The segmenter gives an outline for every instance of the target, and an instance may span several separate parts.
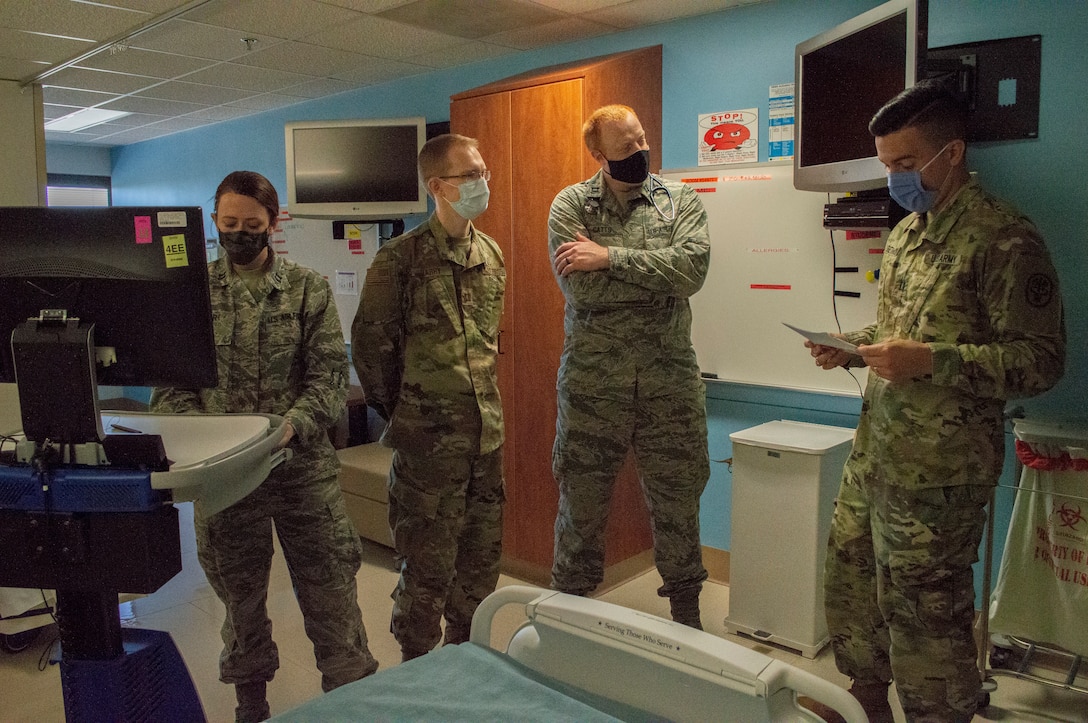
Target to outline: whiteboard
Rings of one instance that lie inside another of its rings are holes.
[[[333,222],[328,220],[293,218],[282,208],[278,228],[271,238],[272,246],[276,253],[316,271],[328,280],[333,290],[345,342],[350,342],[351,326],[359,304],[361,287],[368,269],[378,249],[378,225],[374,223],[345,223],[344,239],[334,239]]]
[[[708,214],[711,244],[711,263],[704,287],[691,298],[693,317],[692,339],[703,374],[709,379],[859,397],[866,370],[822,370],[815,365],[799,334],[783,326],[783,321],[804,329],[819,331],[854,330],[874,322],[876,315],[877,283],[866,280],[866,271],[878,270],[888,230],[829,231],[822,227],[823,205],[838,198],[827,194],[795,190],[792,181],[792,162],[721,165],[662,171],[663,177],[688,183],[699,193]],[[857,293],[858,297],[834,296],[835,290]],[[858,268],[857,272],[835,272],[836,268]]]

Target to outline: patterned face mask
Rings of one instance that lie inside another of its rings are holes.
[[[220,232],[220,243],[226,252],[231,262],[240,265],[245,265],[252,262],[268,244],[269,230],[255,233],[244,231]]]

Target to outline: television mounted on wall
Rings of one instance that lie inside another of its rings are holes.
[[[295,217],[372,220],[394,219],[427,211],[427,192],[417,177],[417,156],[426,139],[426,121],[421,117],[402,118],[308,121],[290,122],[285,125],[285,134],[288,212]]]
[[[886,183],[885,169],[876,157],[874,141],[868,130],[868,123],[876,112],[890,99],[923,77],[927,43],[928,0],[891,0],[797,45],[795,55],[796,132],[794,162],[794,186],[800,190],[835,192],[859,191],[883,187]]]

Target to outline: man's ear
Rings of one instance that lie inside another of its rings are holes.
[[[957,139],[950,142],[949,149],[951,153],[950,158],[951,165],[963,165],[965,161],[966,144],[963,139]]]

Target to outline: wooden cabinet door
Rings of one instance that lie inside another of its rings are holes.
[[[518,511],[514,533],[518,560],[550,571],[552,560],[558,493],[551,466],[557,410],[556,379],[563,342],[563,298],[553,274],[548,249],[547,221],[552,200],[561,189],[582,179],[582,79],[574,79],[511,91],[511,146],[513,150],[513,234],[515,246],[513,272],[517,282],[518,302],[514,309],[512,325],[516,358],[512,388],[517,415],[518,450],[515,458],[514,479],[518,489]]]

